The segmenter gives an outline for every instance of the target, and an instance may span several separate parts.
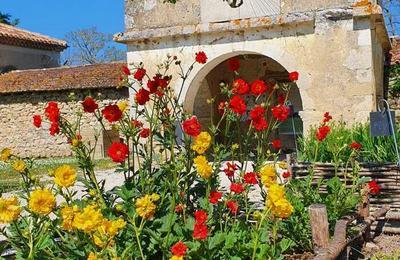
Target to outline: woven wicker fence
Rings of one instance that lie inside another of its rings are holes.
[[[361,176],[369,177],[377,182],[381,187],[381,191],[379,195],[370,197],[370,208],[371,212],[386,205],[390,206],[391,210],[387,214],[385,219],[381,219],[376,225],[372,226],[373,231],[375,228],[379,232],[400,234],[400,170],[398,166],[394,164],[361,164],[358,174]],[[314,170],[314,178],[315,182],[321,178],[328,179],[335,176],[335,168],[333,164],[329,163],[316,163]],[[309,175],[309,169],[312,165],[309,163],[295,163],[291,165],[292,174],[294,178],[304,178]],[[344,182],[344,169],[339,167],[337,176]],[[352,169],[348,167],[347,172],[351,173]],[[320,192],[324,192],[325,188],[323,185]],[[347,184],[350,185],[350,181],[347,177]]]

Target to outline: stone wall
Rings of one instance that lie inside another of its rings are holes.
[[[76,120],[75,112],[81,109],[81,100],[88,95],[92,95],[97,101],[100,107],[128,98],[128,93],[127,89],[116,90],[115,88],[105,88],[90,91],[86,90],[77,90],[73,92],[75,101],[71,100],[71,92],[65,91],[14,93],[0,96],[0,149],[7,147],[11,148],[14,152],[22,156],[45,157],[67,156],[71,155],[70,147],[64,138],[59,136],[54,137],[49,135],[48,124],[44,123],[41,129],[35,128],[32,124],[32,116],[36,114],[43,114],[44,108],[49,101],[54,101],[58,102],[62,115],[69,119]],[[94,144],[93,134],[95,130],[100,130],[96,121],[92,115],[87,114],[83,114],[81,121],[81,134],[84,140],[89,140]],[[100,135],[99,142],[96,151],[96,157],[103,157],[103,146],[106,142],[104,137]],[[111,128],[108,124],[106,128]]]
[[[315,12],[309,15],[293,17],[289,16],[285,18],[285,22],[272,20],[268,26],[258,26],[257,21],[252,28],[252,20],[235,25],[231,23],[219,24],[218,29],[213,27],[201,28],[201,32],[194,30],[191,35],[189,30],[169,37],[165,36],[154,41],[141,42],[132,38],[128,43],[128,63],[142,61],[151,74],[151,69],[169,54],[177,54],[184,67],[188,67],[192,62],[197,51],[201,50],[206,52],[209,59],[206,65],[196,65],[192,73],[183,88],[183,95],[181,99],[188,111],[193,112],[196,96],[200,88],[204,86],[203,81],[216,66],[231,57],[243,54],[258,54],[271,58],[280,64],[288,71],[296,71],[300,72],[300,78],[297,82],[304,109],[300,112],[306,131],[309,126],[320,122],[323,113],[327,111],[331,112],[335,119],[345,121],[349,123],[368,120],[370,112],[376,110],[377,99],[381,96],[383,60],[383,36],[373,35],[374,25],[369,16],[356,16],[351,9],[335,9]],[[174,81],[177,89],[181,87],[181,81]]]
[[[215,23],[232,20],[263,17],[274,15],[295,13],[298,12],[306,12],[331,8],[348,8],[357,0],[267,0],[244,0],[242,5],[237,8],[231,8],[226,1],[220,0],[178,0],[175,4],[165,3],[165,0],[125,0],[125,23],[127,30],[158,28],[163,28],[175,26],[193,25],[211,23]]]
[[[8,66],[12,66],[20,70],[30,69],[37,68],[45,68],[56,67],[60,66],[60,53],[56,51],[52,51],[24,48],[15,46],[5,45],[0,44],[0,68]]]

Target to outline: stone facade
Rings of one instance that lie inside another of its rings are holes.
[[[209,85],[214,69],[233,56],[257,55],[275,61],[285,72],[298,71],[301,75],[298,83],[298,97],[301,101],[302,107],[299,113],[303,121],[305,131],[312,125],[320,121],[323,113],[329,110],[335,119],[341,119],[349,123],[368,120],[370,112],[376,110],[377,102],[383,95],[383,69],[385,52],[390,49],[390,44],[386,31],[380,6],[373,2],[365,1],[356,2],[347,0],[321,0],[317,1],[299,0],[271,1],[269,8],[250,9],[249,5],[244,5],[237,9],[224,9],[216,8],[213,1],[194,0],[178,1],[176,5],[162,4],[163,0],[126,1],[126,32],[115,35],[115,40],[128,44],[128,63],[142,61],[150,72],[168,54],[177,55],[186,69],[193,62],[196,51],[205,51],[209,59],[204,66],[196,65],[183,87],[182,96],[180,100],[188,111],[199,115],[205,121],[211,108],[203,101],[213,95],[212,89],[218,87],[215,80]],[[177,89],[182,85],[179,81],[173,81]],[[248,0],[246,2],[261,3],[266,1]],[[222,79],[227,74],[215,74]],[[220,16],[225,17],[221,22]],[[219,12],[219,16],[213,12]]]
[[[0,94],[0,149],[8,147],[21,156],[46,157],[69,156],[71,152],[70,146],[65,139],[59,136],[50,136],[48,131],[49,125],[44,123],[42,129],[35,128],[32,123],[32,116],[36,114],[43,114],[44,108],[49,101],[54,101],[58,102],[62,115],[71,120],[76,120],[76,111],[82,111],[81,101],[89,94],[93,96],[98,102],[100,107],[123,100],[127,100],[128,94],[127,89],[116,90],[115,88],[102,88],[102,89],[58,91],[16,93],[4,94]],[[92,114],[83,114],[81,121],[81,133],[83,140],[88,141],[94,144],[94,134],[99,132],[99,139],[95,154],[98,157],[104,157],[104,149],[107,144],[108,140],[101,131],[98,123]],[[106,128],[110,129],[109,124]]]

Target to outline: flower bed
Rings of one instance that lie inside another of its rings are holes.
[[[198,52],[188,70],[184,71],[178,58],[170,55],[159,67],[155,76],[149,76],[143,64],[132,64],[132,70],[123,67],[122,83],[135,92],[130,114],[127,110],[128,104],[124,102],[100,107],[90,95],[82,101],[82,111],[77,111],[75,120],[65,119],[56,102],[51,102],[44,108],[44,115],[34,115],[34,126],[49,128],[49,135],[63,135],[69,142],[83,174],[86,191],[83,197],[77,197],[72,188],[76,183],[76,170],[68,165],[61,166],[53,171],[54,184],[45,186],[37,181],[31,173],[33,160],[21,158],[9,149],[2,149],[1,159],[12,166],[16,174],[21,174],[23,181],[22,188],[24,192],[21,197],[0,198],[0,221],[9,225],[1,230],[9,246],[15,249],[19,258],[30,259],[38,258],[139,259],[281,259],[285,253],[312,249],[307,209],[311,203],[322,202],[328,204],[331,223],[356,208],[362,184],[356,177],[349,189],[336,177],[327,183],[332,189],[325,195],[312,185],[313,173],[311,166],[310,177],[304,180],[290,180],[290,171],[277,175],[277,165],[284,169],[286,164],[278,160],[281,150],[281,141],[270,138],[278,126],[288,118],[291,109],[285,105],[291,87],[299,76],[297,72],[289,73],[287,83],[265,82],[256,78],[251,84],[241,79],[238,72],[241,63],[233,58],[226,63],[236,75],[231,84],[221,84],[221,95],[226,100],[218,104],[219,112],[217,123],[207,130],[202,128],[195,116],[187,114],[179,103],[181,91],[170,86],[171,79],[170,68],[175,66],[183,85],[193,67],[208,62],[205,52]],[[92,159],[95,145],[81,138],[80,131],[80,118],[83,113],[92,114],[104,128],[105,120],[120,132],[121,141],[112,143],[107,154],[118,165],[115,174],[124,175],[126,183],[109,191],[104,191],[104,183],[97,180]],[[321,144],[329,133],[329,120],[326,116],[315,137]],[[249,199],[249,193],[257,188],[260,192],[262,208]],[[229,179],[229,191],[220,191],[220,171]],[[177,127],[183,131],[183,136],[176,136]],[[56,203],[56,195],[61,199],[61,203]],[[251,169],[247,167],[249,161],[253,162]],[[247,104],[245,98],[252,100]]]

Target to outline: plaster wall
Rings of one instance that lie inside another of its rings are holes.
[[[230,57],[242,54],[257,54],[266,56],[278,62],[288,71],[298,71],[301,75],[297,83],[304,109],[300,112],[306,131],[310,125],[317,124],[321,119],[324,112],[328,111],[338,120],[343,120],[350,123],[358,121],[366,121],[371,111],[376,109],[376,101],[379,76],[378,68],[374,69],[374,58],[379,58],[379,43],[373,40],[370,27],[369,20],[341,19],[337,20],[327,19],[325,13],[316,16],[314,24],[291,24],[262,29],[250,29],[236,32],[228,31],[199,34],[195,34],[190,37],[183,36],[167,37],[144,43],[137,42],[128,44],[128,63],[142,61],[150,71],[169,54],[178,56],[185,68],[192,64],[196,52],[204,51],[210,60],[204,65],[196,65],[184,86],[180,100],[189,112],[193,112],[196,96],[200,88],[205,87],[204,80],[213,68]],[[177,90],[182,86],[178,79],[172,82]],[[200,90],[201,95],[206,95],[204,90]],[[378,50],[375,56],[373,50]]]
[[[60,52],[25,48],[14,46],[0,44],[0,67],[13,66],[20,70],[28,69],[43,68],[47,68],[60,66]]]

